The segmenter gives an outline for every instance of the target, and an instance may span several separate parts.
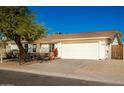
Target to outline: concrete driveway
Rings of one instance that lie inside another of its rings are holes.
[[[72,78],[83,80],[97,81],[102,82],[111,83],[119,85],[120,84],[124,85],[124,61],[122,60],[84,60],[66,59],[58,59],[50,62],[49,61],[38,63],[27,65],[19,66],[17,62],[6,62],[2,64],[0,64],[0,69],[4,70],[8,70],[24,72],[33,73],[35,74],[46,75],[61,77]]]

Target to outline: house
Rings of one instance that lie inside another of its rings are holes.
[[[13,51],[17,52],[19,50],[18,47],[15,42],[11,40],[7,40],[5,43],[5,47],[6,53],[11,53],[9,52]],[[34,52],[33,51],[33,48],[31,44],[27,43],[29,42],[24,40],[22,41],[21,41],[24,48],[24,49],[30,53]]]
[[[84,33],[66,34],[55,34],[49,35],[45,37],[43,37],[37,40],[32,43],[33,45],[33,52],[41,53],[45,53],[52,52],[54,48],[57,48],[58,50],[58,58],[67,59],[96,59],[94,60],[103,59],[101,60],[108,59],[122,59],[123,57],[123,53],[121,52],[123,48],[122,49],[121,34],[119,31],[113,30],[109,30],[107,31],[89,32]]]

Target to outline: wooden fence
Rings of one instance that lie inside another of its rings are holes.
[[[112,45],[111,50],[111,55],[112,53],[111,58],[114,59],[123,59],[123,45]]]

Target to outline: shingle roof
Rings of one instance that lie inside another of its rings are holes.
[[[110,39],[114,37],[115,34],[119,33],[119,34],[121,33],[116,30],[106,30],[108,31],[104,31],[90,32],[86,32],[71,34],[55,34],[49,35],[45,37],[43,37],[33,42],[34,43],[48,43],[57,42],[59,39],[59,41],[63,39],[69,39],[82,38],[82,39],[85,38],[92,38],[90,39],[94,38],[98,38],[101,37],[106,38],[110,38]]]

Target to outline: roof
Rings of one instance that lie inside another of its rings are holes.
[[[14,43],[15,45],[15,41],[13,40],[7,40],[6,43],[10,43],[13,44]],[[20,42],[24,43],[22,44],[27,43],[29,42],[24,40]]]
[[[90,32],[84,32],[80,33],[68,34],[54,34],[43,37],[33,42],[34,43],[50,43],[57,42],[62,40],[75,39],[79,38],[84,39],[86,39],[91,38],[89,39],[98,38],[108,38],[112,39],[118,32],[119,34],[121,33],[116,30],[106,30],[108,31],[104,31]]]

